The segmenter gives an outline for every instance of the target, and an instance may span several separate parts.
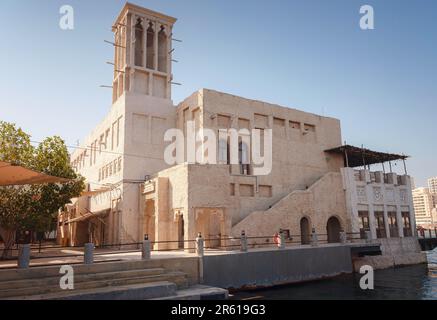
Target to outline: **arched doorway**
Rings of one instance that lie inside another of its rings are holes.
[[[310,224],[308,218],[304,217],[300,220],[300,228],[301,240],[301,244],[309,244],[310,242]]]
[[[226,234],[225,227],[225,216],[224,209],[220,208],[215,208],[211,207],[209,208],[195,208],[196,226],[195,228],[196,232],[201,232],[202,235],[205,241],[205,248],[217,248],[221,246],[223,241],[222,237]]]
[[[332,216],[328,219],[327,226],[328,243],[335,243],[340,242],[340,237],[341,225],[338,219],[338,218]]]

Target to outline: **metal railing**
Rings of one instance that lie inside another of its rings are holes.
[[[418,228],[417,231],[418,237],[422,239],[426,239],[437,238],[437,227],[433,228],[435,229]]]
[[[200,232],[196,239],[174,240],[158,241],[150,240],[146,234],[144,241],[139,242],[95,245],[89,242],[83,246],[62,246],[58,245],[50,246],[32,246],[28,244],[20,245],[12,250],[17,252],[17,264],[18,268],[28,268],[31,260],[63,258],[73,258],[83,257],[83,263],[88,264],[94,263],[95,257],[101,257],[110,255],[114,255],[114,259],[108,261],[121,260],[116,258],[117,254],[128,253],[136,253],[141,252],[141,259],[146,260],[151,258],[151,253],[166,252],[187,252],[195,253],[199,256],[203,256],[206,252],[213,252],[214,250],[235,251],[240,251],[245,252],[249,250],[268,248],[282,249],[286,248],[304,246],[316,246],[331,243],[354,243],[363,241],[360,232],[351,233],[341,232],[333,236],[326,234],[318,234],[314,231],[310,233],[302,235],[298,234],[291,234],[281,231],[272,236],[247,236],[243,230],[240,237],[223,236],[203,238]],[[65,250],[76,250],[78,253],[66,253]],[[110,257],[105,257],[107,262]],[[55,252],[57,254],[49,254]]]

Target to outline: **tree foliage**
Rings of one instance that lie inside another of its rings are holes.
[[[76,174],[71,166],[67,148],[63,140],[57,136],[47,138],[36,147],[32,146],[29,135],[13,124],[0,121],[0,160],[23,166],[43,173],[69,179],[71,181],[64,183],[22,186],[0,187],[0,234],[5,242],[5,249],[10,245],[6,239],[13,243],[16,230],[26,230],[40,232],[55,230],[57,211],[69,203],[71,198],[78,197],[84,188],[84,179]],[[3,256],[9,254],[4,251]]]

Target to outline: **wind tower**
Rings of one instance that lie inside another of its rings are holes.
[[[171,99],[172,73],[172,30],[176,19],[172,17],[141,7],[128,3],[124,7],[113,25],[115,54],[114,59],[113,98],[113,103],[126,92],[130,92],[166,99]]]
[[[112,150],[122,153],[123,163],[120,191],[120,201],[112,211],[124,213],[114,215],[113,220],[118,233],[113,240],[125,243],[140,241],[144,236],[143,226],[147,220],[144,212],[148,212],[153,217],[155,213],[155,202],[151,199],[146,203],[142,202],[140,196],[144,182],[160,171],[170,167],[164,160],[164,151],[167,144],[164,140],[165,131],[176,126],[176,109],[171,99],[172,75],[172,35],[175,18],[132,4],[126,3],[113,25],[114,39],[113,45],[115,49],[114,64],[112,105],[110,116],[112,122],[116,121],[116,144],[119,148]],[[120,136],[120,144],[117,137]]]

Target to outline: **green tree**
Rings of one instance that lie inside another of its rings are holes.
[[[19,229],[21,223],[29,212],[31,195],[25,187],[4,187],[0,189],[0,235],[3,239],[5,248],[2,256],[5,257],[11,254],[10,250],[15,242],[16,229]],[[0,122],[0,160],[7,161],[19,165],[30,167],[34,150],[30,142],[30,136],[13,124],[5,122]]]
[[[78,197],[85,187],[83,177],[78,176],[71,167],[67,148],[63,140],[58,136],[47,138],[35,148],[31,144],[29,135],[13,124],[0,121],[0,160],[13,163],[51,175],[69,179],[69,182],[64,183],[22,186],[0,187],[0,235],[3,239],[5,246],[2,257],[8,257],[11,253],[11,248],[15,242],[15,236],[17,229],[42,232],[54,230],[56,225],[57,211],[69,203],[71,198]]]
[[[35,152],[33,168],[38,171],[50,175],[70,179],[70,181],[62,184],[53,184],[35,185],[31,187],[33,193],[38,195],[39,200],[34,203],[32,210],[23,223],[26,229],[39,232],[52,231],[56,225],[58,210],[64,207],[69,202],[71,198],[78,197],[85,187],[84,180],[82,177],[78,177],[70,165],[70,160],[68,151],[63,140],[57,136],[53,136],[45,139],[35,150]]]

